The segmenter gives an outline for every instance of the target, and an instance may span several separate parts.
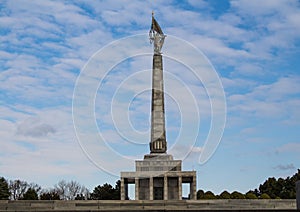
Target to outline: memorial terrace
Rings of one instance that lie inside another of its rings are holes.
[[[257,211],[296,211],[296,200],[280,200],[276,199],[268,200],[247,200],[230,199],[226,200],[158,200],[154,201],[148,200],[133,200],[129,201],[111,200],[90,200],[86,201],[82,200],[68,201],[63,201],[59,200],[53,201],[44,200],[30,201],[20,201],[0,200],[0,212],[9,211],[38,211],[42,212],[51,211],[91,211],[107,211],[105,212],[114,211],[156,211],[197,211],[250,211],[252,212]]]

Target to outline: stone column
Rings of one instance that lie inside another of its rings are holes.
[[[124,179],[125,178],[121,177],[121,193],[120,197],[121,195],[121,200],[125,200],[125,196],[126,198],[125,194],[125,190]]]
[[[149,196],[150,194],[149,199],[149,200],[153,200],[153,178],[154,177],[150,176],[149,183]]]
[[[179,176],[178,179],[178,199],[181,200],[182,200],[182,176]]]
[[[296,182],[296,196],[297,206],[297,210],[300,210],[300,180]]]
[[[166,138],[165,125],[165,121],[164,98],[164,93],[163,76],[163,72],[162,55],[158,54],[154,54],[153,57],[152,83],[152,94],[151,117],[151,134],[150,149],[151,153],[165,153],[167,149]]]
[[[196,183],[196,176],[194,175],[193,174],[192,181],[190,184],[190,199],[195,200],[197,199]]]
[[[139,178],[136,177],[135,180],[135,200],[139,200]]]
[[[164,200],[168,200],[168,178],[166,174],[164,176]]]

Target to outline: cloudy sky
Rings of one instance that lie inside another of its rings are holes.
[[[193,0],[179,1],[163,0],[141,1],[133,0],[96,1],[92,0],[64,1],[42,1],[9,0],[0,2],[0,82],[0,133],[1,137],[0,160],[0,175],[10,179],[21,179],[39,184],[44,187],[51,187],[61,179],[76,180],[91,189],[106,182],[114,184],[120,171],[134,171],[134,160],[143,158],[148,153],[150,111],[152,51],[147,35],[151,22],[151,11],[155,10],[155,16],[167,37],[163,48],[166,98],[167,137],[170,153],[182,160],[184,169],[197,171],[198,188],[219,193],[224,190],[245,192],[256,187],[270,176],[285,177],[293,175],[300,166],[300,85],[300,2],[296,0],[230,0]],[[218,148],[211,151],[202,161],[198,158],[206,151],[207,142]],[[223,133],[222,124],[226,118],[226,122]],[[218,135],[222,136],[219,144]]]

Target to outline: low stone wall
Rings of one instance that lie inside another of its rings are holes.
[[[12,201],[0,200],[0,212],[7,211],[39,211],[43,212],[50,211],[102,211],[167,211],[219,211],[271,211],[296,211],[296,200],[193,200],[171,201],[173,200],[165,201],[144,201],[140,200],[124,201],[107,201],[103,200],[77,201],[43,201],[45,200],[37,201]]]

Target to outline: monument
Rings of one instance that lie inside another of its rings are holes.
[[[135,200],[182,200],[182,184],[186,183],[190,185],[190,190],[189,199],[196,199],[196,171],[181,171],[182,164],[182,160],[174,160],[172,155],[167,154],[167,147],[165,123],[164,94],[163,69],[163,63],[161,49],[164,43],[165,36],[155,18],[152,12],[152,22],[149,34],[150,40],[154,47],[152,74],[152,87],[151,126],[150,154],[145,155],[143,160],[135,160],[136,168],[135,172],[121,172],[121,200],[129,199],[128,196],[128,184],[135,184]]]

